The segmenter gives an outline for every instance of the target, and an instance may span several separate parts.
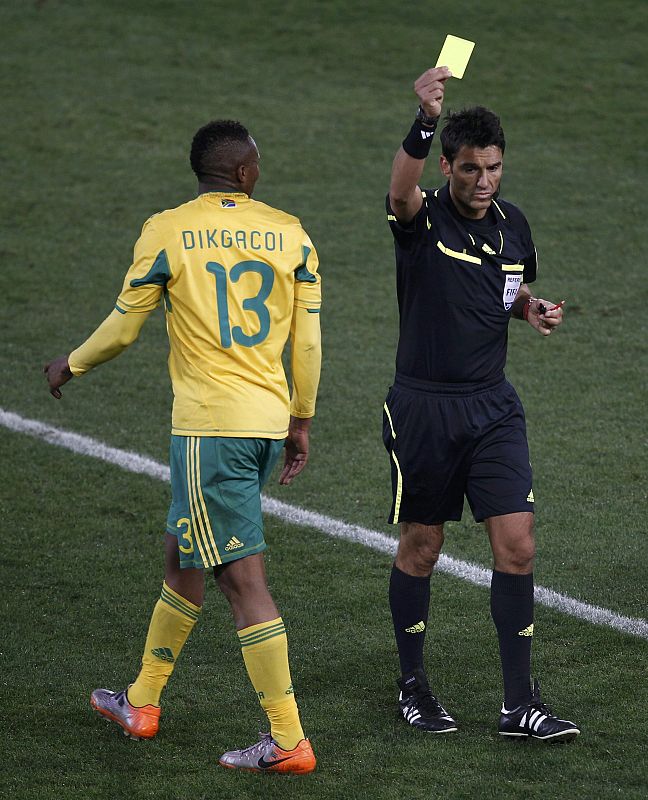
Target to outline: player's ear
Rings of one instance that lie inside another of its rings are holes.
[[[440,155],[439,160],[440,169],[443,174],[446,178],[450,177],[452,169],[451,164],[444,155]]]

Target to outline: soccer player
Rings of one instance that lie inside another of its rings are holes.
[[[401,668],[399,705],[406,722],[431,734],[455,731],[458,725],[432,693],[425,673],[423,656],[430,597],[430,577],[444,541],[444,522],[461,519],[465,494],[476,521],[485,521],[493,554],[491,611],[498,636],[504,687],[499,733],[506,736],[568,741],[580,732],[574,723],[557,718],[542,701],[537,680],[531,688],[530,666],[533,629],[534,501],[524,414],[518,395],[504,377],[509,317],[524,320],[540,334],[548,338],[562,322],[562,305],[532,296],[527,285],[536,279],[537,258],[528,223],[518,207],[498,198],[506,142],[498,116],[481,106],[449,114],[441,135],[440,169],[447,182],[442,188],[421,190],[419,184],[441,111],[449,69],[443,67],[427,70],[414,83],[420,106],[414,123],[394,158],[387,204],[388,219],[395,242],[400,329],[395,378],[384,405],[384,441],[390,457],[393,493],[390,523],[400,523],[400,540],[390,579],[389,598]]]
[[[211,122],[198,130],[192,142],[190,162],[198,180],[198,197],[154,216],[145,223],[114,310],[82,346],[45,366],[51,394],[60,399],[63,383],[118,355],[136,339],[147,317],[163,298],[170,345],[169,368],[174,395],[170,457],[172,500],[166,524],[164,583],[150,622],[139,675],[127,689],[117,692],[99,688],[91,693],[91,706],[134,738],[151,738],[158,732],[161,694],[203,606],[205,569],[212,568],[217,583],[230,604],[247,672],[270,724],[270,733],[248,748],[223,753],[220,765],[260,772],[309,773],[317,764],[309,740],[304,737],[290,675],[285,626],[267,587],[263,552],[265,548],[260,493],[283,447],[286,455],[279,482],[288,485],[308,463],[310,422],[314,414],[321,362],[320,313],[321,293],[316,250],[297,218],[251,198],[259,173],[259,151],[243,124],[227,120]],[[288,338],[291,343],[292,398],[288,389],[281,356]]]

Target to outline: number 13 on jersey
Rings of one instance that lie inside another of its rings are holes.
[[[274,282],[274,272],[267,263],[251,260],[239,262],[230,269],[229,274],[224,266],[216,262],[211,261],[206,263],[206,269],[215,276],[217,308],[221,346],[226,349],[232,346],[232,342],[247,347],[253,347],[266,339],[270,330],[270,313],[265,303],[271,293]],[[261,285],[256,295],[242,300],[242,307],[244,311],[253,313],[257,317],[259,329],[254,335],[247,335],[239,325],[231,327],[229,315],[228,283],[236,283],[244,275],[251,272],[259,274],[261,278]]]

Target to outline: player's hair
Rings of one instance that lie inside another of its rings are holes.
[[[476,106],[456,112],[450,112],[445,116],[446,123],[440,134],[443,155],[449,162],[453,161],[462,146],[485,148],[492,145],[499,147],[503,154],[505,147],[505,139],[499,117],[493,112],[482,106]]]
[[[210,177],[215,178],[221,178],[230,175],[242,162],[250,149],[250,139],[248,130],[240,122],[232,120],[214,120],[201,127],[196,133],[193,138],[190,154],[190,161],[192,169],[199,180]]]

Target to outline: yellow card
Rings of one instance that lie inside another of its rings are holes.
[[[436,67],[443,66],[447,66],[452,73],[453,77],[461,79],[464,74],[474,47],[476,43],[448,34],[444,43],[437,62]]]

